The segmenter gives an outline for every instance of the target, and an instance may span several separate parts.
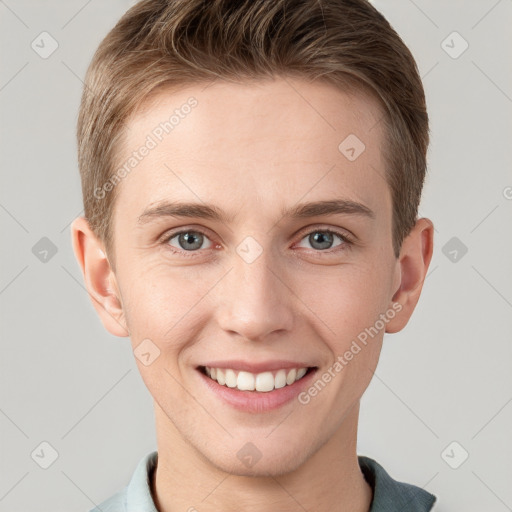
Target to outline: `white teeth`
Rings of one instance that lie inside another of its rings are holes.
[[[296,369],[291,369],[287,375],[286,379],[286,383],[289,385],[291,385],[295,381],[297,374],[297,373]]]
[[[307,370],[306,368],[300,368],[297,372],[296,380],[298,380],[304,376]],[[212,370],[214,371],[215,369],[213,368]]]
[[[283,388],[286,384],[286,372],[283,368],[276,373],[275,380],[275,389]]]
[[[233,369],[227,369],[225,373],[225,383],[227,387],[233,388],[237,386],[237,377]]]
[[[256,383],[255,387],[256,391],[262,392],[266,392],[274,390],[274,378],[271,372],[264,372],[256,375]]]
[[[237,388],[240,390],[248,390],[253,391],[255,388],[255,379],[253,374],[244,371],[240,371],[238,375],[237,382]]]
[[[206,374],[221,385],[225,385],[231,388],[236,388],[243,391],[247,391],[268,392],[292,384],[303,377],[307,371],[307,367],[295,368],[289,370],[281,369],[274,373],[269,371],[256,374],[244,371],[237,372],[232,369],[225,369],[205,367]]]

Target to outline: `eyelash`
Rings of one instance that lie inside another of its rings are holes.
[[[161,237],[159,241],[161,244],[166,246],[172,253],[182,255],[183,257],[190,258],[199,257],[201,250],[192,251],[178,250],[168,244],[170,240],[179,235],[185,233],[198,233],[208,238],[208,234],[200,229],[184,229],[174,232],[168,232]],[[301,241],[309,235],[316,232],[327,233],[338,236],[344,243],[332,249],[327,249],[323,251],[319,250],[313,250],[313,252],[330,254],[350,248],[355,243],[350,236],[346,234],[330,228],[316,228],[304,233],[299,240]]]

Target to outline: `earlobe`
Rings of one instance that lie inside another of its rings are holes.
[[[397,272],[399,277],[399,285],[392,298],[392,303],[399,303],[401,307],[399,313],[387,324],[385,332],[390,333],[398,332],[404,328],[412,315],[420,296],[423,285],[433,253],[433,223],[427,218],[417,219],[415,226],[404,240],[400,253]]]
[[[87,220],[83,217],[79,217],[73,221],[71,228],[72,243],[75,256],[81,268],[86,287],[94,307],[106,329],[115,336],[124,337],[130,336],[128,330],[118,288],[115,281],[115,276],[103,248],[102,244],[91,229]]]

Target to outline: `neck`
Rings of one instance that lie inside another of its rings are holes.
[[[152,482],[153,498],[159,512],[170,512],[178,510],[209,512],[223,511],[272,512],[295,512],[299,510],[314,510],[320,512],[369,512],[373,493],[371,488],[364,478],[358,463],[356,448],[359,401],[345,416],[343,423],[329,440],[298,468],[290,472],[278,475],[249,477],[229,474],[215,466],[182,437],[162,410],[155,403],[158,452],[158,462]]]

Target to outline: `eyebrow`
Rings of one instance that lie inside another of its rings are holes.
[[[138,219],[138,224],[144,224],[153,220],[167,217],[200,218],[214,220],[225,223],[229,223],[234,220],[234,216],[228,214],[214,205],[205,203],[191,203],[163,201],[153,206],[147,207]],[[351,200],[343,199],[333,199],[306,203],[302,203],[296,206],[281,210],[282,217],[299,219],[337,214],[362,216],[371,219],[375,219],[375,213],[365,205]]]

